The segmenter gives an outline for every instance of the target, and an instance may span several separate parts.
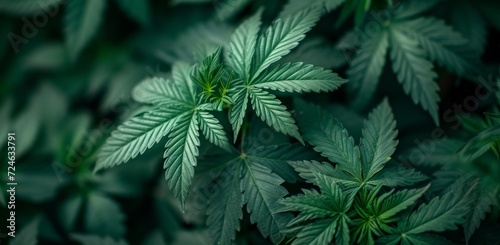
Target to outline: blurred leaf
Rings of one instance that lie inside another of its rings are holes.
[[[79,244],[84,245],[125,245],[129,244],[126,241],[122,240],[116,240],[110,237],[106,236],[107,237],[102,237],[93,235],[81,234],[72,234],[71,236],[72,240],[79,242]]]
[[[28,15],[38,13],[47,13],[51,9],[58,8],[59,10],[60,6],[55,6],[64,0],[46,0],[42,1],[38,0],[2,0],[0,3],[0,12],[4,12],[9,14],[22,15]]]
[[[38,239],[37,239],[39,231],[39,229],[40,217],[36,217],[23,227],[22,227],[16,235],[16,237],[8,244],[13,245],[34,245],[38,244]]]
[[[82,209],[83,202],[83,198],[81,195],[75,194],[77,195],[73,195],[62,202],[58,211],[59,218],[64,229],[68,232],[72,231],[74,228],[77,221],[78,215]]]
[[[107,1],[101,0],[71,0],[68,4],[65,12],[64,25],[64,31],[66,39],[66,45],[72,59],[75,60],[90,41],[96,34],[102,21]]]
[[[125,217],[118,203],[111,199],[103,195],[96,193],[91,193],[88,197],[88,201],[85,214],[84,221],[86,229],[92,234],[96,234],[102,236],[108,236],[112,237],[116,239],[120,238],[124,235],[125,231],[124,221]]]
[[[125,13],[131,17],[133,19],[143,26],[145,26],[149,25],[151,17],[150,16],[150,5],[149,0],[117,0],[118,3]]]

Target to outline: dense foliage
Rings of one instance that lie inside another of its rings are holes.
[[[1,0],[0,33],[6,37],[0,45],[1,64],[0,152],[9,162],[0,170],[2,190],[11,187],[10,166],[15,166],[15,209],[11,192],[0,192],[2,226],[0,240],[15,244],[369,244],[498,244],[500,223],[500,93],[499,58],[500,4],[493,1],[298,0],[276,1],[225,0],[221,1],[199,0],[148,1],[140,0],[48,0]],[[11,210],[15,210],[15,238],[8,228]],[[15,133],[15,164],[9,154],[13,139],[6,134]]]

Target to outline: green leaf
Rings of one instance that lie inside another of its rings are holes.
[[[361,183],[362,179],[360,155],[359,149],[355,144],[354,140],[337,120],[336,120],[328,113],[316,106],[310,105],[304,102],[297,102],[296,105],[298,116],[298,120],[305,140],[312,145],[317,152],[326,157],[332,162],[338,164],[339,168],[347,172]]]
[[[281,186],[284,180],[276,174],[272,173],[270,169],[257,163],[251,162],[246,159],[242,159],[243,169],[243,177],[241,181],[241,189],[244,201],[247,205],[247,210],[250,214],[250,220],[253,224],[257,223],[257,227],[264,237],[270,237],[271,241],[276,244],[280,242],[284,238],[283,234],[287,224],[292,218],[291,214],[287,213],[275,213],[282,205],[278,203],[279,199],[288,194],[287,190]]]
[[[388,33],[385,29],[363,44],[359,51],[355,55],[347,72],[349,80],[347,87],[349,92],[356,95],[354,100],[352,103],[355,108],[363,108],[369,103],[374,93],[385,64],[389,42],[388,41]]]
[[[230,162],[219,175],[220,176],[220,180],[216,182],[214,192],[215,194],[210,197],[207,212],[207,222],[211,236],[215,244],[231,244],[235,237],[235,231],[240,231],[240,221],[243,217],[242,209],[243,205],[243,197],[241,192],[239,175],[237,174],[240,170],[240,165],[235,162]]]
[[[125,231],[125,227],[124,223],[125,217],[119,205],[113,200],[101,194],[95,193],[91,193],[88,197],[88,202],[87,207],[84,218],[84,223],[87,230],[91,233],[96,234],[102,236],[110,236],[116,239],[120,238],[124,235]]]
[[[123,240],[115,240],[109,236],[103,237],[93,235],[73,234],[71,236],[72,240],[77,241],[82,245],[95,245],[99,244],[112,245],[127,245],[128,243]]]
[[[99,0],[70,0],[65,11],[64,31],[66,39],[66,44],[69,50],[69,52],[73,60],[77,58],[81,52],[87,45],[97,32],[102,20],[107,1]]]
[[[183,62],[175,62],[172,68],[172,76],[175,82],[179,88],[180,91],[187,91],[189,92],[175,93],[179,98],[183,98],[186,102],[191,102],[189,103],[195,105],[193,104],[197,103],[196,91],[194,87],[194,83],[190,75],[191,66],[187,63]]]
[[[149,25],[150,21],[150,7],[149,0],[117,0],[117,1],[119,5],[126,14],[138,23],[142,25],[142,26],[146,26]]]
[[[291,116],[284,105],[282,105],[281,101],[277,100],[275,96],[261,89],[255,89],[250,89],[249,92],[251,100],[252,107],[255,111],[258,117],[259,117],[270,126],[277,131],[291,136],[303,143],[302,137],[299,135],[298,128],[295,124],[295,120]]]
[[[253,162],[257,162],[270,168],[273,172],[277,174],[287,182],[290,183],[294,183],[298,178],[297,174],[291,165],[288,164],[289,161],[295,161],[304,159],[308,159],[312,156],[311,151],[299,144],[285,144],[283,145],[278,145],[264,146],[258,145],[249,149],[243,149],[246,151],[247,155]]]
[[[322,10],[316,7],[306,9],[286,18],[276,20],[257,41],[257,47],[252,64],[253,69],[251,80],[256,78],[273,63],[277,61],[289,53],[291,49],[295,48],[301,40],[305,37],[305,33],[309,31],[319,19]]]
[[[375,186],[381,184],[385,186],[392,187],[410,186],[428,179],[428,177],[419,172],[414,169],[410,169],[402,166],[398,166],[394,167],[390,167],[386,168],[378,174],[373,177],[369,182],[371,184]]]
[[[360,141],[360,150],[363,167],[363,173],[365,180],[370,179],[384,168],[385,163],[389,161],[396,148],[398,141],[395,139],[397,135],[396,122],[388,101],[386,99],[368,115],[368,119],[364,124],[362,132],[362,137]]]
[[[238,134],[241,128],[248,104],[249,98],[249,93],[248,89],[242,89],[233,96],[232,99],[234,102],[233,106],[229,108],[229,120],[232,126],[233,132],[234,132],[233,141],[236,142]]]
[[[222,0],[213,2],[214,3],[215,11],[219,19],[222,21],[226,20],[234,16],[247,6],[249,2],[252,2],[249,0]]]
[[[257,77],[253,87],[276,90],[283,92],[296,92],[300,93],[305,92],[313,92],[317,93],[322,92],[329,92],[337,89],[347,81],[343,79],[336,74],[328,70],[310,65],[306,65],[300,62],[298,63],[288,63],[283,65],[279,65],[271,69],[267,70],[258,77]]]
[[[184,205],[190,190],[192,179],[194,175],[194,168],[197,164],[197,157],[199,153],[198,148],[200,144],[199,137],[199,115],[193,111],[185,114],[177,120],[176,124],[169,135],[169,139],[165,146],[166,149],[164,155],[165,160],[164,164],[165,174],[165,178],[175,197],[180,200],[181,208],[184,209]]]
[[[307,225],[297,234],[295,239],[292,244],[295,245],[310,245],[308,244],[323,245],[321,244],[327,245],[331,243],[336,232],[337,227],[339,218],[331,218],[329,219],[323,219],[312,222]]]
[[[211,143],[216,145],[224,149],[229,152],[231,151],[231,147],[229,143],[225,132],[222,126],[219,121],[211,113],[204,111],[199,111],[200,125],[201,130],[205,136]]]
[[[134,158],[139,154],[143,154],[145,150],[150,148],[173,129],[177,119],[184,111],[177,108],[171,108],[164,105],[140,116],[134,117],[130,119],[116,129],[106,141],[100,151],[94,171],[104,168],[108,168],[126,162],[132,158]]]
[[[464,217],[468,211],[469,198],[464,197],[465,192],[461,190],[456,190],[447,193],[443,196],[433,198],[429,203],[421,205],[420,206],[417,211],[411,213],[407,219],[403,219],[404,221],[400,230],[405,234],[417,234],[430,231],[439,232],[447,230],[453,230],[457,229],[457,225],[464,223]]]
[[[478,229],[481,224],[481,221],[486,217],[487,213],[491,212],[491,206],[494,206],[498,201],[498,196],[497,198],[499,187],[485,187],[481,186],[480,189],[476,189],[470,196],[473,200],[470,207],[471,211],[467,214],[466,219],[464,225],[464,231],[467,241],[469,241],[473,234]]]
[[[298,0],[288,0],[288,2],[283,8],[283,9],[280,14],[280,17],[285,17],[291,15],[300,11],[313,5],[326,8],[326,11],[329,12],[334,10],[340,6],[346,0],[312,0],[308,1]]]
[[[310,220],[318,219],[323,218],[334,217],[339,214],[331,209],[332,202],[324,196],[320,196],[318,193],[313,194],[308,192],[304,192],[306,193],[293,196],[278,201],[285,206],[280,209],[279,208],[279,212],[300,211],[300,215],[293,219],[287,226],[290,226],[304,222]]]
[[[403,24],[404,29],[409,35],[417,40],[429,59],[436,62],[440,65],[445,67],[460,76],[471,76],[476,75],[479,62],[477,51],[469,43],[467,39],[463,38],[461,34],[454,31],[451,27],[446,25],[444,21],[433,18],[418,18],[413,20],[407,21]]]
[[[412,0],[414,1],[409,1],[402,4],[398,7],[397,11],[398,11],[395,15],[395,19],[399,20],[409,18],[417,15],[430,9],[439,2],[437,1],[439,0]]]
[[[261,18],[262,10],[259,10],[256,14],[244,21],[235,31],[231,38],[229,46],[229,51],[230,63],[233,69],[238,73],[245,83],[249,83],[252,58],[254,55],[257,38],[261,23]]]
[[[153,78],[148,78],[143,81],[134,88],[132,92],[132,95],[135,100],[142,103],[157,104],[161,103],[168,104],[176,104],[188,106],[191,105],[187,101],[186,94],[190,92],[184,90],[176,83],[163,78],[157,77]]]
[[[321,173],[325,175],[331,176],[335,176],[336,174],[336,169],[329,163],[325,162],[321,163],[313,160],[314,161],[289,161],[288,164],[289,164],[298,172],[301,177],[305,179],[308,183],[316,183],[316,177],[313,172]]]
[[[36,217],[28,223],[21,228],[15,236],[16,237],[12,239],[9,244],[14,245],[34,245],[38,244],[38,239],[40,223],[40,217]]]
[[[58,5],[63,0],[47,0],[43,1],[35,0],[5,0],[0,2],[0,12],[11,14],[22,15],[30,15],[34,14],[38,12],[46,12],[53,11],[57,14],[61,10],[61,6]]]
[[[430,185],[425,186],[425,187],[418,189],[403,190],[389,195],[389,196],[375,205],[380,207],[380,211],[379,218],[386,220],[394,216],[401,211],[405,210],[409,206],[414,204],[428,189]]]
[[[429,112],[435,124],[439,126],[438,109],[438,103],[440,99],[437,91],[440,89],[434,81],[437,75],[432,70],[432,64],[426,60],[424,52],[419,46],[416,40],[404,34],[405,29],[405,25],[397,25],[392,27],[390,32],[391,50],[390,57],[391,55],[392,65],[393,69],[397,76],[398,80],[403,86],[405,93],[410,94],[414,103],[421,104],[422,108]]]
[[[475,48],[479,55],[483,54],[486,44],[488,31],[487,30],[487,23],[486,25],[485,20],[481,15],[481,14],[475,5],[468,2],[462,2],[455,4],[451,16],[452,24],[453,28],[462,34],[463,37],[467,38],[470,44]]]

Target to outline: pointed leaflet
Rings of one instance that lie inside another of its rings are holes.
[[[439,232],[457,229],[457,225],[463,223],[465,214],[468,212],[469,198],[464,197],[465,192],[460,190],[455,190],[447,193],[443,196],[433,198],[429,203],[421,205],[418,210],[411,213],[407,219],[403,219],[404,221],[400,229],[403,234],[416,234],[430,231]]]
[[[412,205],[426,192],[430,185],[425,186],[425,187],[418,189],[404,190],[394,193],[390,195],[382,201],[377,201],[376,206],[380,207],[378,218],[385,220],[395,216],[398,212],[402,211],[411,205]]]
[[[201,130],[205,136],[211,143],[216,145],[226,150],[227,151],[231,151],[231,147],[229,143],[225,132],[222,126],[219,121],[211,113],[204,111],[198,111],[199,116],[200,120],[200,126]]]
[[[194,168],[197,164],[197,157],[199,153],[198,148],[200,144],[199,137],[199,115],[194,111],[185,113],[181,118],[179,118],[175,127],[169,135],[169,139],[165,146],[166,150],[164,154],[165,162],[164,161],[165,177],[169,186],[173,193],[180,201],[182,208],[184,208],[184,204],[190,190],[192,179],[194,175]]]
[[[460,76],[473,75],[477,72],[477,65],[479,62],[479,58],[477,52],[461,34],[454,31],[451,27],[446,25],[444,21],[433,18],[420,18],[408,21],[403,23],[399,23],[409,35],[417,39],[420,45],[430,60],[435,61],[440,65],[445,67]]]
[[[66,38],[66,44],[69,50],[69,52],[73,60],[77,58],[82,50],[95,35],[102,21],[103,14],[107,1],[99,0],[70,0],[65,11],[64,31]]]
[[[359,156],[360,155],[358,147],[355,145],[354,140],[337,120],[334,119],[330,114],[315,106],[297,100],[296,106],[298,115],[298,119],[303,135],[307,142],[314,146],[314,149],[326,157],[332,162],[338,164],[339,168],[347,172],[360,182],[362,182],[361,164]]]
[[[197,101],[196,92],[193,81],[191,78],[190,73],[191,66],[187,63],[183,62],[175,62],[172,68],[172,76],[177,85],[178,83],[179,90],[187,91],[189,92],[183,92],[177,95],[178,97],[194,105]]]
[[[491,210],[491,206],[494,206],[497,202],[497,194],[500,187],[492,186],[494,187],[488,186],[490,187],[481,186],[480,189],[476,189],[470,196],[473,200],[470,207],[471,211],[467,214],[466,219],[464,223],[464,231],[467,241],[470,240],[476,229],[478,229],[482,221]]]
[[[320,245],[327,245],[331,243],[336,232],[339,218],[337,217],[335,218],[323,219],[315,221],[310,223],[300,230],[292,244],[293,245],[307,245],[311,244]]]
[[[353,104],[354,107],[361,108],[368,104],[374,93],[385,64],[388,45],[388,33],[386,29],[384,29],[363,44],[359,51],[356,54],[347,72],[349,80],[347,87],[349,92],[356,95]]]
[[[304,193],[305,194],[288,197],[279,201],[282,204],[286,206],[280,208],[279,212],[300,211],[300,215],[293,219],[287,226],[291,226],[302,223],[302,222],[315,219],[333,217],[338,214],[338,213],[331,209],[332,203],[329,199],[322,195],[305,190]]]
[[[254,224],[256,223],[259,230],[264,237],[270,236],[271,241],[276,244],[280,242],[284,238],[283,234],[287,223],[291,220],[292,215],[288,213],[275,213],[282,205],[278,203],[279,199],[288,194],[287,190],[281,186],[283,179],[271,172],[271,170],[264,166],[250,161],[250,159],[242,159],[241,163],[244,169],[243,173],[243,177],[241,181],[241,190],[243,194],[244,201],[247,205],[247,210],[250,214],[250,221]]]
[[[106,141],[100,151],[95,169],[96,171],[102,168],[108,168],[126,162],[140,154],[144,153],[145,150],[151,147],[174,128],[177,117],[183,113],[182,109],[163,106],[139,116],[130,119],[117,128]]]
[[[150,20],[150,8],[149,1],[147,0],[117,0],[118,3],[122,10],[134,20],[143,26],[147,26],[149,24]]]
[[[252,57],[254,56],[256,42],[261,23],[261,16],[262,12],[260,9],[256,14],[246,20],[239,26],[231,37],[229,46],[229,50],[230,63],[232,67],[239,75],[245,83],[249,83]]]
[[[132,92],[132,95],[135,100],[142,103],[159,104],[159,103],[172,104],[189,105],[183,95],[189,92],[181,89],[183,88],[178,84],[174,82],[158,77],[154,77],[152,78],[148,78],[143,81],[134,88]]]
[[[251,81],[257,77],[267,68],[273,63],[279,60],[283,56],[288,54],[290,50],[296,47],[301,40],[305,37],[305,33],[308,32],[319,18],[321,14],[321,9],[317,7],[312,7],[285,18],[276,20],[257,41],[257,49],[252,61],[252,73]]]
[[[438,109],[438,103],[440,99],[437,91],[440,89],[434,81],[437,75],[432,69],[432,64],[426,60],[424,52],[419,46],[416,40],[404,34],[404,26],[397,25],[393,25],[390,30],[391,50],[390,57],[391,55],[392,65],[393,69],[397,76],[398,80],[403,86],[405,93],[410,94],[413,102],[421,105],[423,109],[430,113],[435,124],[439,126]]]
[[[234,132],[233,141],[236,142],[238,134],[241,128],[248,104],[249,99],[248,98],[249,96],[248,89],[243,88],[233,96],[233,98],[234,104],[230,107],[229,112],[229,120],[232,126],[233,132]]]
[[[302,143],[303,141],[298,131],[298,128],[295,124],[295,120],[291,116],[291,114],[287,111],[285,106],[280,101],[276,99],[276,96],[269,93],[260,89],[249,89],[252,107],[258,116],[265,122],[270,126],[277,131],[291,136],[297,139]]]
[[[283,65],[279,65],[271,69],[267,70],[258,77],[257,77],[253,87],[282,91],[280,92],[296,92],[300,93],[305,92],[327,92],[335,90],[347,81],[343,79],[336,74],[322,68],[304,64],[300,62],[298,63],[287,63]]]
[[[232,161],[226,164],[226,168],[218,175],[219,181],[215,184],[215,188],[212,193],[216,193],[210,197],[207,214],[207,223],[209,227],[210,234],[215,244],[231,244],[235,237],[235,231],[239,231],[240,227],[240,221],[243,217],[242,209],[243,203],[243,199],[240,186],[240,181],[238,173],[240,172],[241,165]]]
[[[394,152],[398,143],[399,142],[395,139],[397,135],[396,123],[387,99],[383,99],[385,100],[368,115],[368,120],[364,121],[364,126],[362,132],[362,137],[360,141],[360,150],[363,167],[363,175],[365,180],[371,179],[374,175],[383,169],[385,163],[389,161],[390,157]]]

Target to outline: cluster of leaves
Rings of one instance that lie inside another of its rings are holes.
[[[230,244],[416,244],[497,243],[500,215],[500,143],[499,126],[500,82],[487,81],[485,73],[500,64],[493,44],[500,28],[500,4],[487,1],[472,1],[300,0],[274,1],[226,0],[118,1],[7,0],[0,2],[0,34],[8,38],[0,42],[0,57],[13,56],[1,62],[0,133],[16,132],[17,179],[16,206],[18,233],[8,244]],[[474,91],[476,97],[452,108],[462,114],[451,118],[448,110],[440,118],[439,111]],[[429,129],[442,124],[440,139],[418,141]],[[7,214],[8,196],[0,194],[1,213]],[[462,129],[447,126],[450,119],[460,121]],[[0,184],[6,186],[7,169],[2,169]],[[6,156],[6,139],[1,139],[0,153]],[[26,27],[40,34],[36,37],[25,34]],[[47,24],[40,25],[43,15],[47,16]]]

